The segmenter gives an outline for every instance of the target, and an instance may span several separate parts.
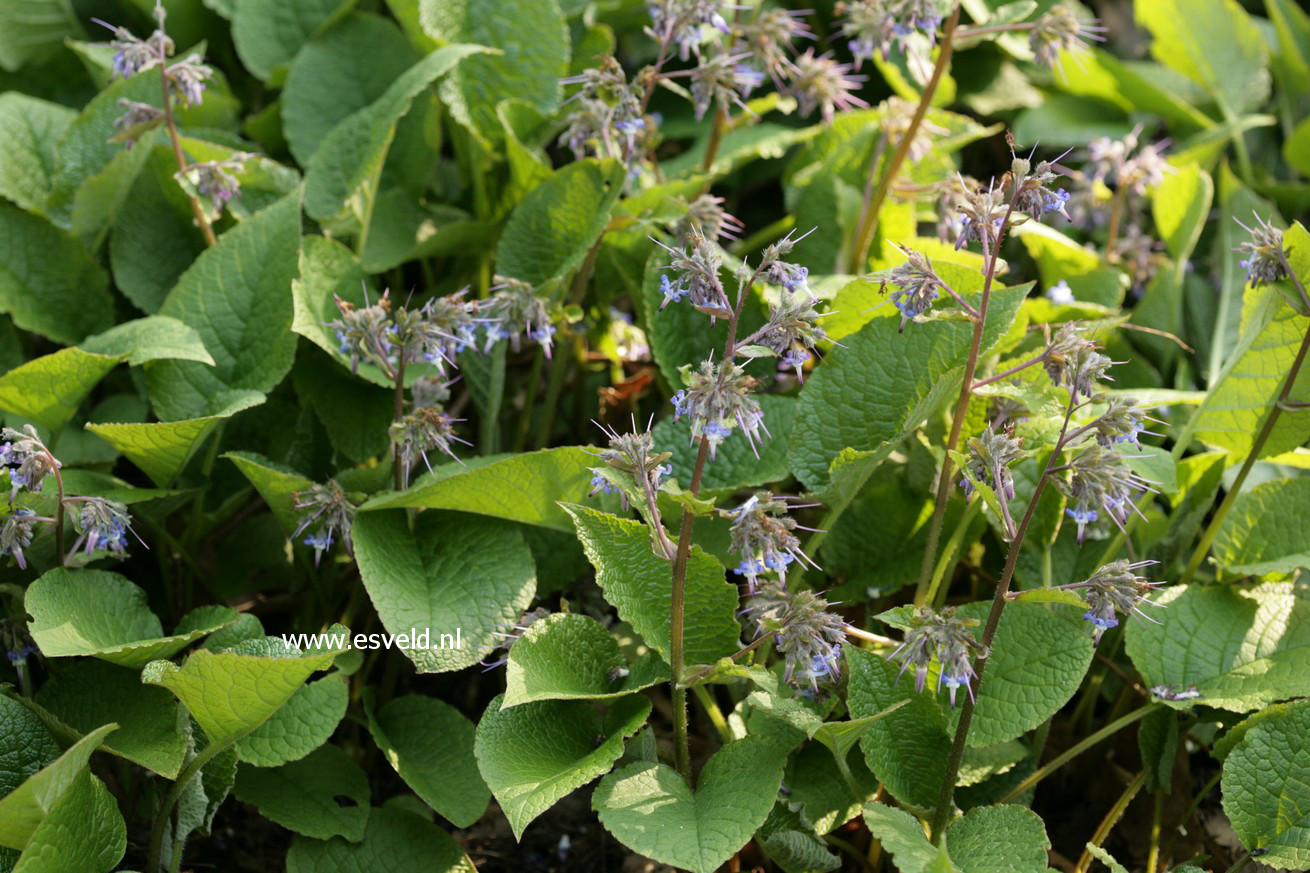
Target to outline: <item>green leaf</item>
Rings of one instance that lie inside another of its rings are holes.
[[[237,53],[245,67],[262,80],[269,80],[276,68],[291,61],[304,44],[316,31],[348,11],[354,0],[299,0],[295,3],[282,3],[277,0],[243,0],[237,4],[232,21],[232,36]]]
[[[167,691],[142,684],[137,671],[94,660],[73,662],[51,677],[38,691],[35,701],[69,726],[85,735],[108,723],[118,723],[119,729],[103,740],[106,750],[170,779],[176,778],[182,766],[186,750],[185,726],[179,706]]]
[[[302,759],[327,742],[346,713],[349,695],[345,678],[335,672],[298,688],[288,701],[267,720],[237,741],[236,752],[240,761],[260,767],[277,766]]]
[[[57,432],[76,414],[82,402],[99,381],[122,360],[122,356],[91,353],[78,348],[65,348],[54,353],[30,360],[0,376],[0,408]]]
[[[309,479],[258,454],[249,452],[230,452],[222,455],[233,462],[260,494],[286,535],[290,537],[300,524],[300,513],[293,508],[294,492],[306,490],[313,484]]]
[[[1010,740],[1044,723],[1070,700],[1080,685],[1093,656],[1093,644],[1085,624],[1074,610],[1059,606],[1051,608],[1035,603],[1011,603],[1003,611],[982,683],[976,691],[977,703],[968,738],[970,746],[988,746]],[[961,615],[982,619],[986,612],[986,604],[978,603],[963,607]]]
[[[263,395],[253,391],[222,391],[211,398],[216,406],[212,414],[181,420],[147,423],[91,423],[85,427],[121,452],[161,487],[173,482],[218,426],[240,412],[263,403],[265,399]]]
[[[930,695],[915,693],[913,679],[897,682],[897,664],[869,652],[848,645],[844,650],[849,668],[848,704],[852,718],[857,719],[875,715],[898,703],[909,701],[887,717],[871,725],[860,741],[869,769],[893,797],[913,807],[928,809],[935,804],[945,772],[952,739],[947,732],[947,719]]]
[[[864,820],[871,833],[893,857],[900,873],[923,873],[927,871],[944,871],[948,873],[957,873],[958,869],[951,862],[945,846],[935,847],[929,841],[922,825],[909,812],[879,803],[868,803],[864,809]]]
[[[116,799],[102,782],[83,769],[34,829],[13,869],[13,873],[62,873],[73,870],[83,873],[108,873],[116,868],[126,851],[126,827]]]
[[[1105,266],[1096,251],[1077,242],[1060,231],[1045,224],[1031,222],[1020,226],[1015,232],[1036,262],[1043,286],[1049,288],[1062,280],[1067,282],[1077,301],[1104,306],[1113,309],[1122,303],[1127,286],[1126,277],[1119,269]]]
[[[566,277],[581,265],[588,251],[605,231],[611,212],[623,189],[625,167],[617,161],[600,162],[589,159],[567,164],[530,192],[512,213],[499,241],[496,256],[496,269],[499,274],[520,279],[534,286]]]
[[[459,827],[469,827],[482,817],[492,795],[478,770],[474,752],[475,725],[452,705],[433,698],[411,695],[393,699],[375,712],[367,697],[365,710],[371,734],[382,754],[410,788],[434,810]]]
[[[37,333],[57,342],[70,344],[79,342],[88,335],[104,330],[112,324],[112,303],[104,272],[75,238],[41,218],[0,202],[0,313],[7,313],[19,328]]]
[[[670,675],[662,661],[652,654],[639,659],[630,669],[614,636],[592,617],[573,613],[555,613],[533,623],[510,648],[506,676],[506,689],[503,706],[510,707],[536,700],[559,699],[579,699],[610,700],[668,680]]]
[[[147,313],[156,313],[177,281],[206,247],[205,239],[197,226],[187,196],[173,176],[177,169],[176,159],[168,145],[152,146],[147,141],[134,147],[150,153],[145,165],[115,213],[109,244],[110,264],[116,286],[138,308]]]
[[[666,765],[649,762],[631,764],[604,777],[594,793],[593,806],[607,830],[624,845],[643,856],[696,873],[712,873],[747,843],[768,817],[781,784],[785,753],[779,746],[761,737],[746,737],[720,748],[700,772],[695,792],[677,771]]]
[[[1231,113],[1244,114],[1259,108],[1268,97],[1270,87],[1266,43],[1252,19],[1236,0],[1157,0],[1135,6],[1136,19],[1153,36],[1152,53],[1159,61],[1205,87],[1215,99]]]
[[[29,212],[42,213],[51,188],[56,160],[57,141],[77,114],[66,107],[14,91],[0,94],[0,194]]]
[[[124,322],[83,342],[81,348],[87,352],[125,357],[131,366],[139,366],[152,361],[167,359],[195,361],[212,366],[216,365],[197,332],[191,327],[177,319],[165,316],[150,316],[143,318]]]
[[[719,448],[714,462],[705,466],[701,484],[702,490],[746,488],[782,481],[791,476],[787,458],[787,437],[794,421],[797,403],[794,398],[777,395],[758,395],[757,399],[764,414],[764,422],[772,435],[757,447],[758,458],[746,441],[739,437],[726,440]],[[657,450],[672,452],[673,476],[681,483],[690,483],[699,446],[692,445],[689,416],[674,422],[671,416],[660,421],[653,430]]]
[[[462,66],[441,89],[441,96],[457,120],[486,137],[499,140],[500,126],[495,106],[508,94],[535,107],[544,116],[552,116],[559,103],[561,92],[560,79],[568,74],[570,43],[568,28],[555,0],[419,0],[419,17],[423,30],[440,44],[469,43],[492,47],[499,52]]]
[[[1195,247],[1210,211],[1214,193],[1214,185],[1209,175],[1198,164],[1190,164],[1165,175],[1162,182],[1155,188],[1152,199],[1152,212],[1156,228],[1171,255],[1176,259],[1185,260],[1190,256]]]
[[[1223,807],[1243,845],[1249,850],[1267,850],[1259,856],[1260,863],[1274,868],[1305,869],[1310,866],[1310,763],[1304,753],[1305,736],[1310,735],[1310,703],[1302,701],[1251,727],[1224,762],[1222,780]]]
[[[375,496],[360,508],[365,511],[400,508],[450,509],[569,532],[573,530],[570,515],[556,501],[583,501],[592,488],[590,467],[596,464],[596,455],[580,447],[558,447],[518,455],[478,457],[463,463],[450,462],[419,478],[405,492],[388,492]]]
[[[129,668],[140,668],[154,659],[171,657],[191,643],[229,623],[237,616],[229,607],[214,615],[212,623],[171,636],[164,636],[159,620],[149,609],[144,591],[122,576],[104,570],[55,568],[42,575],[27,590],[23,608],[33,617],[28,629],[43,654],[49,657],[92,656]]]
[[[396,126],[415,98],[464,59],[486,49],[468,45],[450,45],[429,54],[400,75],[379,98],[337,124],[324,138],[307,165],[305,183],[305,211],[314,218],[325,219],[335,216],[353,199],[359,189],[379,173],[395,135]],[[365,193],[366,199],[374,195]]]
[[[363,464],[378,459],[386,460],[391,454],[392,444],[388,429],[394,418],[394,391],[383,390],[353,377],[334,365],[326,362],[320,354],[310,352],[303,356],[292,372],[292,380],[302,405],[313,410],[322,424],[335,451],[349,462]]]
[[[0,800],[0,846],[23,850],[34,831],[85,771],[91,755],[109,733],[116,729],[118,725],[108,724],[85,736],[53,762],[27,779]]]
[[[240,767],[233,790],[238,800],[255,805],[264,817],[299,834],[325,840],[339,835],[354,843],[363,840],[369,815],[370,790],[366,774],[348,753],[336,746],[324,745],[303,759],[274,768]]]
[[[296,338],[289,330],[292,323],[291,284],[297,270],[300,229],[299,195],[293,193],[223,234],[218,243],[200,255],[169,294],[158,314],[174,317],[194,328],[216,362],[213,368],[194,361],[159,361],[147,367],[149,395],[160,419],[171,421],[215,414],[211,399],[223,390],[271,391],[290,370],[294,358]]]
[[[1196,439],[1206,444],[1225,449],[1240,458],[1250,454],[1255,439],[1280,393],[1298,349],[1310,325],[1310,320],[1286,305],[1277,289],[1266,286],[1252,288],[1248,286],[1243,305],[1241,336],[1254,339],[1249,346],[1239,350],[1240,356],[1197,413]],[[1281,415],[1262,451],[1262,457],[1279,454],[1302,445],[1310,434],[1304,415]],[[1310,398],[1310,371],[1303,368],[1290,397],[1296,401]]]
[[[281,97],[281,118],[287,142],[298,163],[304,167],[333,127],[355,112],[368,106],[383,95],[392,82],[417,60],[417,54],[394,22],[374,14],[354,12],[339,20],[307,42],[291,63]]]
[[[1125,649],[1149,686],[1166,685],[1178,692],[1195,685],[1200,697],[1194,701],[1166,702],[1178,709],[1197,703],[1237,712],[1247,712],[1277,701],[1310,694],[1310,600],[1298,595],[1291,583],[1269,582],[1246,591],[1222,586],[1173,586],[1154,599],[1168,608],[1150,613],[1161,625],[1130,621],[1125,633]]]
[[[756,835],[759,844],[772,861],[786,873],[826,873],[840,868],[841,860],[829,851],[826,843],[820,839],[808,821],[802,814],[800,803],[779,799]]]
[[[476,873],[476,869],[449,834],[423,817],[399,808],[383,807],[371,810],[362,843],[353,844],[340,837],[327,841],[296,837],[286,858],[286,873],[354,873],[358,871],[421,870],[433,873]]]
[[[592,703],[584,701],[540,701],[509,708],[502,707],[502,695],[492,700],[477,727],[474,752],[483,777],[510,823],[517,840],[529,824],[566,795],[608,771],[623,753],[624,740],[638,732],[651,711],[650,701],[639,694],[616,700],[603,719]]]
[[[142,672],[142,682],[167,688],[177,696],[204,731],[210,742],[215,744],[233,741],[251,732],[275,713],[314,672],[327,668],[342,650],[303,652],[295,649],[253,641],[239,645],[235,650],[216,653],[203,649],[192,652],[181,667],[168,661],[152,661]]]
[[[898,332],[899,319],[876,318],[844,341],[845,348],[834,349],[803,387],[789,446],[791,465],[797,476],[812,490],[829,484],[829,467],[843,448],[876,449],[882,445],[898,443],[956,392],[972,340],[972,325],[964,321],[909,326],[904,333]],[[1008,332],[1027,289],[1016,288],[993,291],[982,346],[984,355]]]
[[[962,873],[1047,873],[1047,855],[1050,844],[1041,818],[1030,810],[1019,806],[1001,805],[976,807],[950,824],[945,836],[945,844],[952,860]]]
[[[667,661],[670,656],[672,564],[652,554],[648,529],[640,522],[623,519],[582,506],[566,505],[565,509],[572,516],[585,551],[596,570],[596,580],[608,600],[641,637]],[[739,600],[737,588],[726,581],[722,564],[693,544],[686,570],[684,648],[686,664],[711,664],[740,650],[740,630],[735,614]]]
[[[32,61],[41,59],[58,50],[66,38],[83,36],[71,4],[65,0],[14,0],[0,8],[0,67],[11,74]]]
[[[62,753],[60,746],[37,714],[23,703],[6,693],[0,695],[0,797],[6,796],[17,788],[22,782],[53,761]]]
[[[462,515],[432,512],[422,513],[411,531],[405,511],[358,514],[353,530],[355,553],[363,582],[383,624],[390,634],[427,634],[429,648],[419,648],[421,637],[402,650],[421,673],[455,671],[471,666],[501,644],[500,632],[517,623],[535,593],[535,563],[521,535],[510,524]]]
[[[1177,751],[1179,735],[1179,715],[1174,711],[1164,706],[1150,710],[1141,721],[1138,731],[1138,744],[1146,780],[1145,788],[1167,794],[1172,792],[1172,777]]]
[[[1239,494],[1221,525],[1214,543],[1214,557],[1219,567],[1231,573],[1258,576],[1274,573],[1290,573],[1303,568],[1310,568],[1310,478],[1292,478],[1267,481]]]

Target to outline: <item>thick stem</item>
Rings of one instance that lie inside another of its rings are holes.
[[[957,2],[945,27],[940,45],[939,54],[929,80],[925,86],[911,121],[889,162],[872,197],[867,201],[856,226],[862,228],[853,248],[848,266],[848,273],[859,273],[863,267],[878,224],[878,215],[896,177],[907,158],[909,150],[930,107],[934,96],[951,58],[955,31],[960,17],[960,6]]]
[[[1135,798],[1145,784],[1146,774],[1144,770],[1129,784],[1101,822],[1089,843],[1090,846],[1100,847],[1114,827],[1122,817],[1131,801]],[[1085,848],[1075,869],[1074,873],[1085,873],[1092,861],[1091,852]]]
[[[1079,755],[1142,718],[1160,704],[1148,703],[1105,726],[1082,740],[1037,770],[1009,791],[997,802],[1001,804],[1011,803],[1049,775]]]
[[[1308,328],[1285,380],[1277,400],[1273,405],[1242,466],[1206,529],[1178,583],[1183,584],[1190,582],[1209,550],[1221,526],[1237,497],[1254,463],[1258,460],[1282,413],[1284,405],[1289,399],[1310,348],[1310,328]]]

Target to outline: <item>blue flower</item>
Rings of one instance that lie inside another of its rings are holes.
[[[668,275],[664,273],[661,277],[660,289],[663,294],[665,299],[661,309],[671,302],[680,302],[688,292],[688,288],[684,287],[681,281],[675,283],[671,282]]]
[[[590,494],[594,496],[596,493],[607,494],[618,493],[619,489],[611,483],[601,473],[595,472],[591,480],[592,490]]]

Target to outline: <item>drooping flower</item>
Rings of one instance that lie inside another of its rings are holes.
[[[314,484],[309,489],[293,493],[293,509],[302,514],[301,521],[292,535],[292,540],[309,531],[303,542],[315,549],[315,565],[319,563],[323,554],[340,537],[348,554],[353,554],[353,545],[351,537],[355,507],[349,500],[340,485],[330,478],[326,484]]]
[[[757,457],[756,444],[761,440],[760,431],[767,435],[768,431],[763,422],[763,414],[758,401],[751,395],[758,382],[734,362],[715,363],[707,360],[696,370],[684,366],[681,371],[686,388],[674,396],[675,420],[685,415],[690,417],[692,441],[703,438],[708,444],[711,458],[715,457],[717,448],[736,428],[740,428]]]
[[[901,314],[900,332],[911,321],[925,313],[937,298],[943,285],[927,257],[920,252],[907,248],[900,248],[901,252],[906,255],[907,260],[893,268],[880,287],[885,295],[888,284],[895,288],[891,295],[893,304]]]
[[[968,440],[969,458],[967,470],[974,480],[988,483],[997,495],[1003,517],[1010,540],[1015,536],[1014,524],[1009,512],[1008,502],[1015,497],[1014,483],[1010,465],[1022,456],[1022,440],[1014,436],[1012,431],[997,430],[990,424],[981,434]],[[964,477],[961,483],[968,499],[972,499],[974,487],[969,477]]]
[[[886,99],[878,107],[881,129],[889,144],[899,143],[910,131],[917,108],[916,104],[902,98],[893,96]],[[917,163],[931,151],[934,137],[945,136],[949,131],[925,117],[921,119],[907,152],[907,156],[911,163]]]
[[[1081,396],[1088,399],[1099,390],[1098,380],[1108,378],[1108,370],[1115,362],[1099,352],[1095,343],[1083,336],[1077,323],[1068,322],[1059,331],[1046,350],[1043,365],[1052,382],[1067,389],[1075,401]]]
[[[727,112],[730,106],[736,105],[745,111],[751,112],[742,100],[763,83],[763,74],[744,64],[745,54],[731,55],[721,54],[714,57],[702,60],[690,73],[691,82],[690,89],[696,119],[701,120],[712,105],[717,104],[721,111]]]
[[[778,651],[785,656],[785,681],[796,684],[807,683],[812,690],[817,691],[820,681],[834,681],[840,674],[840,653],[847,623],[841,616],[829,611],[831,604],[819,594],[807,589],[792,593],[779,582],[770,582],[749,598],[742,614],[755,623],[756,629],[754,636],[774,635]]]
[[[616,58],[605,56],[596,68],[587,69],[581,74],[560,80],[563,85],[578,84],[582,86],[569,102],[577,105],[568,117],[568,125],[558,141],[570,149],[578,161],[589,155],[619,159],[630,164],[645,153],[647,137],[651,132],[649,120],[642,112],[642,101],[637,90],[628,80]]]
[[[240,181],[237,176],[244,171],[246,162],[254,157],[251,153],[239,152],[226,159],[191,164],[174,174],[179,183],[199,197],[208,198],[216,212],[221,212],[227,203],[240,195]]]
[[[789,81],[786,93],[796,98],[802,115],[808,115],[819,109],[825,122],[832,122],[837,110],[848,110],[854,108],[867,108],[869,104],[855,94],[863,84],[867,77],[852,74],[851,65],[837,62],[829,54],[815,55],[813,48],[787,62],[785,67]]]
[[[544,300],[535,293],[532,286],[520,280],[497,276],[500,286],[492,296],[480,303],[480,310],[484,315],[487,342],[483,350],[488,352],[498,339],[509,339],[512,350],[520,351],[522,338],[537,342],[541,347],[546,357],[550,359],[555,331],[554,319]]]
[[[876,55],[885,60],[889,59],[894,46],[904,50],[910,45],[912,36],[919,32],[925,40],[925,48],[930,48],[935,42],[936,33],[950,5],[940,0],[850,0],[838,4],[836,10],[842,17],[840,34],[848,40],[847,45],[855,59],[857,68],[863,60],[871,59]]]
[[[99,19],[92,20],[114,33],[109,45],[113,53],[111,79],[127,78],[159,65],[174,52],[174,43],[163,30],[163,6],[157,8],[158,27],[147,40],[141,40],[124,27],[117,27]]]
[[[670,302],[680,300],[684,295],[688,297],[692,306],[714,318],[731,318],[732,308],[719,274],[722,263],[722,252],[702,231],[694,230],[686,235],[686,247],[676,249],[652,238],[654,242],[674,257],[667,268],[674,277],[668,284],[661,283],[666,297],[661,309]]]
[[[165,71],[171,90],[178,98],[184,107],[192,107],[200,105],[207,82],[213,75],[213,69],[204,64],[200,55],[192,54],[181,60],[169,65]]]
[[[1068,479],[1057,477],[1053,479],[1054,486],[1065,494],[1071,504],[1065,511],[1077,523],[1079,543],[1083,541],[1087,525],[1100,520],[1104,513],[1121,531],[1131,512],[1145,518],[1134,501],[1142,492],[1153,491],[1151,484],[1133,471],[1119,452],[1095,443],[1084,449],[1069,462],[1070,474]]]
[[[469,446],[473,444],[455,435],[454,424],[464,420],[451,417],[441,407],[427,406],[418,408],[390,424],[388,432],[392,442],[398,448],[402,472],[402,481],[407,487],[413,470],[420,457],[430,473],[432,469],[427,453],[433,450],[439,450],[458,462],[462,463],[451,447],[454,442]]]
[[[1105,630],[1117,626],[1119,622],[1117,615],[1132,616],[1154,622],[1140,607],[1143,603],[1159,607],[1164,605],[1149,599],[1149,595],[1164,583],[1159,582],[1153,583],[1133,571],[1158,563],[1150,560],[1135,562],[1117,560],[1100,568],[1085,582],[1060,587],[1071,589],[1085,588],[1089,610],[1082,616],[1094,626],[1094,643],[1098,643]]]
[[[765,571],[774,571],[785,585],[787,566],[795,561],[817,568],[816,564],[805,554],[794,532],[799,526],[797,522],[787,514],[789,508],[787,502],[764,490],[753,495],[735,509],[718,511],[722,517],[731,519],[730,538],[731,549],[743,559],[738,571],[747,578],[749,590],[755,591],[758,576]]]
[[[687,215],[675,225],[674,232],[678,238],[700,235],[709,240],[718,240],[722,239],[735,240],[744,229],[744,225],[734,216],[730,214],[723,208],[724,198],[706,193],[699,196],[689,203]]]
[[[109,142],[122,142],[130,150],[142,136],[164,122],[164,114],[162,110],[152,105],[120,97],[117,104],[125,109],[124,113],[114,121],[115,134]]]
[[[1250,235],[1251,239],[1241,243],[1236,250],[1248,256],[1238,263],[1247,273],[1247,281],[1253,287],[1259,287],[1264,284],[1275,282],[1287,276],[1283,246],[1283,232],[1253,212],[1255,227],[1249,227],[1240,221],[1236,222]]]
[[[13,556],[20,569],[26,569],[26,561],[24,551],[31,544],[37,519],[35,512],[25,507],[18,506],[0,522],[0,556]]]
[[[5,469],[8,474],[11,488],[9,502],[11,507],[19,491],[25,488],[31,492],[39,492],[46,477],[61,467],[60,462],[53,456],[40,439],[34,427],[29,424],[20,431],[6,427],[0,430],[0,469]]]
[[[1029,34],[1029,45],[1034,54],[1036,65],[1048,68],[1057,67],[1061,50],[1068,50],[1081,63],[1077,55],[1090,53],[1091,47],[1087,40],[1104,41],[1103,33],[1107,30],[1095,19],[1080,21],[1072,8],[1063,5],[1053,7],[1035,22]]]
[[[100,497],[80,497],[68,500],[80,504],[73,516],[74,526],[79,535],[71,550],[75,553],[80,548],[85,548],[85,554],[90,555],[99,550],[107,551],[122,557],[126,556],[129,532],[135,535],[131,528],[131,517],[125,504]]]
[[[796,39],[813,39],[814,35],[805,21],[806,10],[790,10],[774,7],[758,10],[753,20],[736,28],[740,38],[750,48],[750,62],[771,76],[776,86],[781,90],[784,63],[794,49]]]
[[[1110,399],[1106,411],[1099,416],[1093,424],[1097,442],[1103,446],[1108,447],[1121,443],[1130,442],[1142,448],[1138,442],[1139,435],[1144,433],[1154,435],[1159,435],[1146,430],[1144,422],[1151,420],[1139,406],[1136,398],[1115,396]]]
[[[906,633],[903,643],[887,657],[896,658],[899,654],[902,664],[897,679],[913,664],[915,671],[916,692],[922,692],[932,663],[936,661],[939,667],[938,692],[944,683],[949,690],[951,706],[954,707],[958,688],[964,686],[973,700],[971,680],[974,675],[972,659],[983,650],[970,629],[979,623],[975,620],[956,618],[954,607],[947,606],[937,609],[921,606],[916,609],[911,619],[911,629]]]

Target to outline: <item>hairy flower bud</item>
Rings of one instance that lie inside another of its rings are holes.
[[[785,583],[787,566],[796,560],[816,568],[816,564],[804,553],[799,540],[793,532],[800,527],[787,513],[788,507],[786,501],[766,491],[756,493],[734,510],[719,510],[720,516],[731,519],[730,540],[732,550],[742,558],[736,572],[748,578],[748,590],[754,592],[759,575],[772,570]]]
[[[81,504],[73,515],[74,526],[79,535],[71,550],[75,552],[84,547],[86,555],[90,555],[98,550],[111,552],[121,557],[126,556],[129,531],[135,535],[131,528],[131,517],[125,504],[100,497],[69,498],[69,502]]]
[[[660,284],[666,298],[660,308],[688,296],[693,307],[715,318],[731,318],[733,309],[718,274],[723,260],[721,251],[700,229],[686,235],[686,249],[676,249],[651,238],[674,257],[667,268],[674,276],[673,281],[664,276]]]
[[[1043,365],[1054,384],[1067,388],[1074,400],[1081,396],[1088,399],[1099,390],[1098,381],[1107,377],[1108,370],[1114,363],[1110,358],[1098,352],[1095,343],[1083,337],[1077,324],[1070,322],[1065,324],[1053,339],[1045,352]]]
[[[24,488],[31,492],[39,492],[46,476],[62,467],[41,441],[34,427],[29,424],[20,431],[5,427],[0,432],[0,469],[4,469],[8,474],[11,488],[9,502],[11,507],[19,491]]]
[[[1264,284],[1275,282],[1287,276],[1283,246],[1283,232],[1262,218],[1254,213],[1255,223],[1254,229],[1238,221],[1237,223],[1250,235],[1251,239],[1240,244],[1236,250],[1248,256],[1238,263],[1247,273],[1247,281],[1253,287],[1258,287]]]
[[[855,94],[867,77],[851,74],[851,65],[836,62],[829,54],[815,55],[813,49],[808,49],[805,53],[785,62],[785,67],[789,82],[787,93],[796,99],[802,115],[808,115],[819,109],[825,122],[831,122],[837,110],[848,110],[855,107],[867,108],[869,104]]]
[[[1104,41],[1104,27],[1099,25],[1096,19],[1081,22],[1072,8],[1065,6],[1054,6],[1034,23],[1029,36],[1030,48],[1034,54],[1037,65],[1048,68],[1056,68],[1061,50],[1067,50],[1073,53],[1089,53],[1091,48],[1087,40]]]
[[[12,513],[0,519],[0,556],[13,556],[20,569],[26,569],[24,550],[30,546],[37,521],[35,512],[22,506],[13,508]]]
[[[1158,563],[1150,560],[1131,563],[1126,560],[1117,560],[1100,568],[1085,582],[1063,587],[1071,589],[1085,588],[1089,610],[1082,616],[1094,626],[1094,642],[1098,643],[1105,630],[1117,626],[1119,622],[1116,613],[1126,616],[1131,615],[1154,622],[1140,607],[1143,603],[1160,607],[1164,605],[1149,600],[1149,594],[1164,583],[1153,583],[1141,576],[1136,575],[1135,570]]]
[[[902,247],[900,251],[908,257],[906,261],[892,269],[887,278],[882,281],[881,290],[885,294],[889,284],[897,289],[890,295],[893,304],[901,314],[900,332],[911,321],[925,313],[937,298],[943,285],[927,257],[918,251]]]
[[[460,443],[467,446],[473,445],[455,435],[454,424],[464,420],[452,418],[439,407],[427,406],[418,408],[391,424],[388,431],[392,442],[399,450],[399,457],[402,468],[402,480],[407,488],[413,469],[420,457],[430,473],[432,469],[427,453],[435,449],[440,450],[459,463],[459,458],[455,455],[451,443]]]
[[[1121,531],[1131,511],[1141,515],[1134,502],[1137,495],[1145,491],[1153,491],[1149,482],[1133,472],[1120,452],[1093,443],[1069,461],[1070,475],[1068,479],[1056,477],[1052,484],[1066,496],[1072,505],[1065,512],[1077,523],[1079,543],[1083,541],[1087,525],[1100,520],[1103,512]]]

